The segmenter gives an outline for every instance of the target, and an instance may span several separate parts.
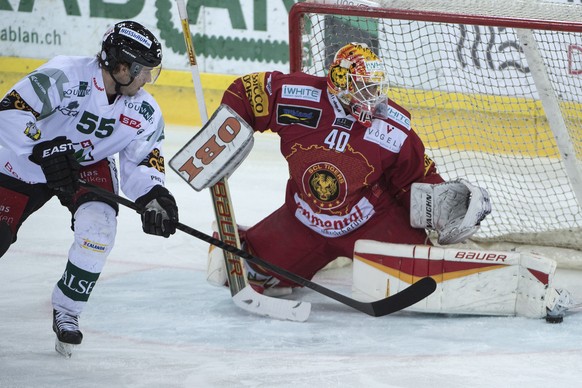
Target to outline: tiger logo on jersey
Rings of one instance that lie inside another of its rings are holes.
[[[326,162],[320,162],[309,167],[305,172],[303,177],[304,187],[304,191],[307,195],[309,201],[321,209],[333,209],[342,205],[345,200],[347,190],[346,179],[342,172],[335,166]]]
[[[332,201],[337,198],[339,192],[338,189],[337,180],[330,172],[324,171],[313,175],[310,181],[310,186],[312,190],[316,193],[318,198],[322,201]]]

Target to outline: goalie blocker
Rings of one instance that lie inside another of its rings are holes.
[[[364,294],[372,299],[382,298],[398,292],[423,277],[430,276],[437,281],[437,289],[432,295],[408,308],[409,311],[436,313],[514,316],[533,318],[545,318],[550,322],[561,322],[564,312],[574,304],[568,291],[553,289],[552,284],[556,262],[533,253],[472,250],[429,246],[383,243],[370,240],[358,240],[355,246],[353,272],[353,284],[354,292]]]
[[[197,191],[201,191],[216,184],[220,180],[230,176],[248,155],[254,145],[253,130],[236,112],[222,103],[203,127],[171,160],[169,165],[176,172],[191,186]]]

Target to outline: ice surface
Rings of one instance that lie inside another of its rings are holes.
[[[0,262],[0,387],[400,387],[577,387],[582,379],[582,313],[567,315],[562,324],[551,325],[542,320],[503,317],[443,316],[402,312],[382,318],[373,318],[308,290],[300,290],[290,297],[313,302],[312,315],[306,323],[279,321],[248,314],[232,305],[229,290],[209,286],[205,280],[207,244],[180,232],[168,239],[143,234],[138,216],[125,207],[120,210],[117,242],[80,321],[84,340],[68,361],[54,351],[50,298],[53,286],[62,274],[72,236],[69,213],[54,200],[34,215],[21,228],[18,240]],[[257,135],[255,150],[229,181],[237,219],[240,224],[252,225],[282,204],[287,170],[278,152],[277,138],[271,135]],[[213,215],[209,192],[196,193],[172,171],[168,171],[168,186],[177,198],[182,222],[210,234]],[[315,280],[340,292],[350,294],[350,268],[345,267],[322,272]],[[561,270],[556,274],[556,285],[567,287],[578,301],[582,296],[581,272]],[[173,128],[167,132],[167,155],[171,155],[194,135],[182,128]]]

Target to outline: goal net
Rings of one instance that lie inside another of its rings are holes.
[[[463,177],[489,190],[493,211],[472,240],[489,249],[514,249],[534,245],[541,254],[550,252],[562,267],[582,267],[582,171],[580,161],[582,157],[582,6],[530,0],[495,1],[367,0],[350,0],[350,6],[336,4],[346,1],[321,0],[296,4],[290,12],[290,70],[324,76],[337,49],[348,42],[363,42],[375,49],[384,61],[390,85],[389,98],[411,111],[413,127],[423,140],[441,175],[447,180]]]

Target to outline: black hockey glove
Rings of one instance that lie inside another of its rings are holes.
[[[178,220],[178,209],[175,200],[169,191],[164,187],[160,185],[156,185],[146,194],[136,200],[136,203],[145,209],[141,215],[143,232],[150,234],[162,236],[166,238],[175,233]]]
[[[73,195],[79,187],[79,170],[80,166],[73,155],[75,153],[72,142],[64,136],[59,136],[54,139],[37,144],[33,149],[29,159],[40,166],[45,176],[49,188],[64,194]]]

